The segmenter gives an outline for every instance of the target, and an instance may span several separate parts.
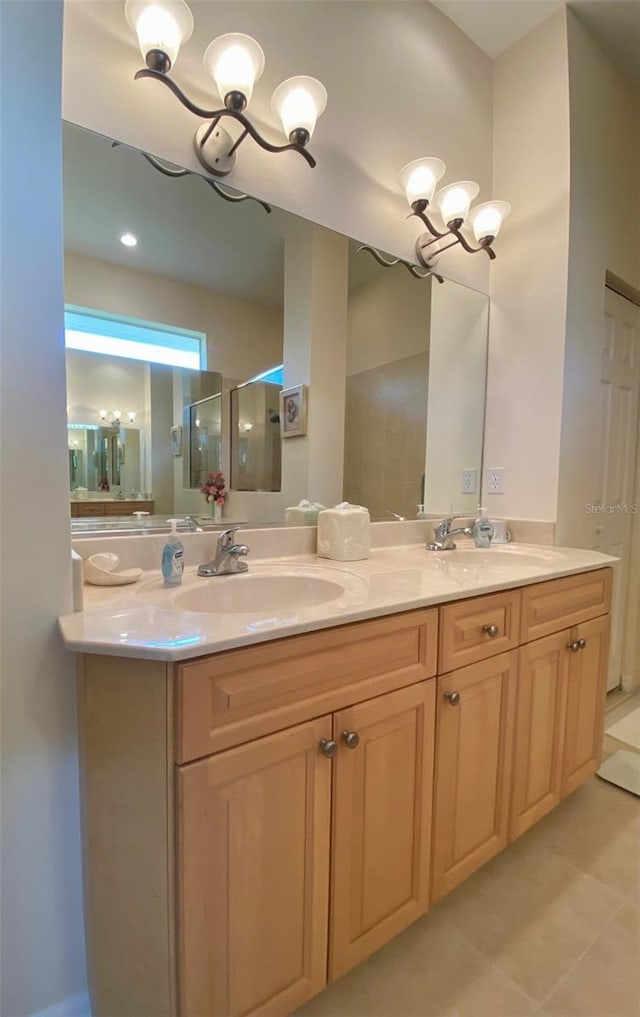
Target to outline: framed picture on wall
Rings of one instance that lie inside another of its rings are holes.
[[[306,385],[299,385],[288,389],[283,389],[280,394],[280,428],[282,437],[286,438],[307,435],[307,402],[308,390]]]
[[[171,434],[171,449],[174,456],[182,456],[183,430],[182,425],[176,425],[171,428],[170,436]]]

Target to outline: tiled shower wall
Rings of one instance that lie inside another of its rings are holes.
[[[351,503],[364,505],[369,509],[372,520],[388,519],[387,509],[409,518],[415,517],[417,504],[422,501],[422,483],[425,466],[428,381],[428,353],[424,352],[368,370],[348,376],[346,397],[344,497]]]

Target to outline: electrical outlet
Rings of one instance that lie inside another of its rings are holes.
[[[462,484],[461,493],[466,494],[475,494],[477,490],[477,470],[472,468],[470,469],[462,469]]]
[[[504,479],[504,467],[491,467],[487,469],[487,479],[486,490],[487,494],[505,494]]]

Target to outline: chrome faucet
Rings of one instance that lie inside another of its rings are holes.
[[[185,525],[189,526],[190,530],[194,532],[203,532],[203,528],[192,515],[184,515],[184,521]]]
[[[454,520],[461,517],[453,516],[443,518],[434,529],[434,540],[426,544],[426,549],[432,551],[441,551],[454,550],[456,546],[452,538],[457,535],[465,535],[470,536],[474,533],[471,527],[458,527],[451,530],[451,525]]]
[[[235,543],[235,537],[238,527],[233,526],[221,533],[217,541],[215,560],[198,566],[197,575],[204,577],[210,577],[246,573],[248,569],[248,564],[240,559],[248,555],[249,549],[246,545]]]

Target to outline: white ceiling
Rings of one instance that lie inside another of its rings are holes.
[[[552,14],[566,5],[560,0],[433,0],[434,4],[490,57],[494,59]],[[573,0],[568,5],[578,16],[586,28],[623,74],[640,85],[640,0]]]
[[[123,145],[113,148],[111,140],[70,124],[63,124],[63,183],[65,248],[98,259],[273,306],[283,306],[285,234],[299,218],[276,207],[269,216],[255,201],[232,205],[213,193],[204,181],[196,177],[168,179],[144,160],[140,153]],[[350,287],[356,288],[383,270],[369,255],[356,253],[358,243],[350,242]],[[125,248],[118,238],[128,230],[140,239],[137,248]]]
[[[434,0],[434,4],[468,35],[490,58],[495,58],[552,14],[564,6],[561,0]]]
[[[168,178],[149,165],[139,153],[124,146],[112,147],[111,140],[65,123],[63,137],[63,183],[65,247],[86,255],[275,306],[282,306],[284,233],[293,217],[277,208],[268,216],[257,203],[230,204],[216,195],[202,179],[194,176],[177,179]],[[124,248],[118,237],[127,230],[139,237],[137,248]]]

